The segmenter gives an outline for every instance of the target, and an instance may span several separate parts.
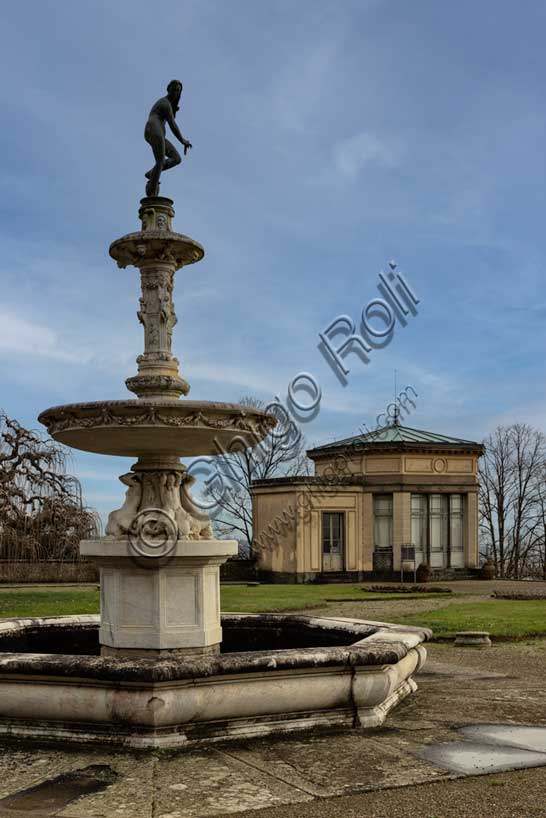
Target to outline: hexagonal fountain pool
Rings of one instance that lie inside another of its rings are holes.
[[[170,747],[319,727],[371,727],[381,724],[389,710],[417,687],[412,677],[427,656],[422,643],[430,636],[427,630],[359,620],[288,615],[227,614],[222,617],[222,654],[209,657],[142,659],[100,657],[99,616],[60,617],[9,620],[0,624],[0,735],[108,743],[140,747]]]

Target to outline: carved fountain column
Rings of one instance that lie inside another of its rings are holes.
[[[179,457],[214,454],[236,439],[255,446],[275,424],[275,418],[265,413],[233,404],[181,400],[189,391],[189,385],[179,374],[179,363],[172,353],[172,333],[177,321],[173,301],[175,271],[203,259],[204,249],[191,238],[172,231],[173,201],[160,196],[142,199],[139,214],[143,229],[114,241],[109,250],[119,267],[135,266],[140,270],[141,292],[137,316],[144,329],[144,351],[137,359],[138,373],[125,381],[137,399],[66,405],[46,410],[39,417],[54,438],[80,450],[138,458],[129,471],[120,478],[127,489],[123,506],[110,514],[104,538],[81,542],[80,553],[99,564],[101,589],[100,649],[104,655],[154,657],[176,654],[196,655],[218,651],[221,640],[219,566],[237,552],[237,541],[215,539],[209,519],[195,507],[188,490],[191,482]]]

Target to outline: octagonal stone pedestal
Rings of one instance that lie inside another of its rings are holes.
[[[217,653],[222,637],[220,618],[220,589],[219,566],[238,551],[237,541],[215,540],[178,540],[166,556],[161,558],[143,556],[134,552],[128,539],[118,540],[99,539],[85,541],[80,544],[81,555],[97,563],[100,569],[101,603],[101,621],[99,635],[102,655],[151,658],[173,654],[198,655]]]

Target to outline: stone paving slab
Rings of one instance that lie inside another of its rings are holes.
[[[48,816],[59,814],[66,805],[87,795],[103,791],[117,780],[118,774],[107,765],[90,765],[79,770],[63,773],[56,777],[47,779],[32,787],[15,793],[2,801],[4,814],[19,818],[23,815],[31,815],[35,818],[48,818]]]
[[[127,754],[112,753],[96,755],[91,759],[80,756],[81,767],[87,762],[107,764],[118,776],[116,782],[102,792],[82,798],[68,805],[57,815],[69,818],[138,818],[152,818],[155,787],[154,782],[155,759],[135,757]]]
[[[3,798],[18,790],[25,789],[39,783],[45,779],[53,777],[63,772],[67,772],[78,767],[78,762],[72,764],[62,751],[52,751],[42,748],[35,748],[29,747],[24,749],[2,744],[0,748],[0,798]]]
[[[352,792],[418,783],[425,780],[433,780],[446,774],[429,763],[409,754],[408,746],[398,746],[398,736],[392,736],[387,732],[354,730],[345,733],[316,735],[298,739],[252,743],[243,749],[229,750],[245,761],[317,797],[332,797]],[[412,749],[416,751],[420,745],[412,744]]]
[[[444,782],[374,791],[330,799],[318,800],[304,804],[283,806],[263,810],[258,813],[237,813],[232,818],[545,818],[546,790],[546,768],[540,767],[527,770],[483,776],[458,777]]]
[[[0,798],[26,790],[44,781],[53,779],[61,774],[85,769],[91,765],[106,765],[119,775],[115,782],[102,792],[78,800],[55,814],[86,818],[114,814],[120,817],[147,818],[152,815],[153,781],[153,765],[150,759],[112,751],[106,753],[83,749],[42,747],[34,750],[21,750],[15,745],[3,744],[0,753]],[[135,787],[139,793],[139,798],[134,800]],[[4,812],[0,802],[0,816]]]
[[[217,750],[180,755],[158,759],[155,778],[155,815],[165,818],[200,818],[204,816],[223,816],[235,811],[255,810],[280,804],[293,803],[312,800],[313,796],[265,771],[239,760],[236,755]]]

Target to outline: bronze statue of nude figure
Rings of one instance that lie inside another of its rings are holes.
[[[145,127],[144,136],[152,148],[155,160],[155,166],[144,175],[149,180],[146,186],[146,196],[157,196],[159,192],[160,176],[162,171],[172,168],[181,162],[181,157],[174,145],[166,138],[165,122],[169,124],[171,131],[184,147],[184,156],[192,146],[190,142],[183,137],[175,121],[175,117],[179,107],[179,103],[183,87],[179,80],[172,80],[167,87],[167,95],[159,99],[152,107]]]

